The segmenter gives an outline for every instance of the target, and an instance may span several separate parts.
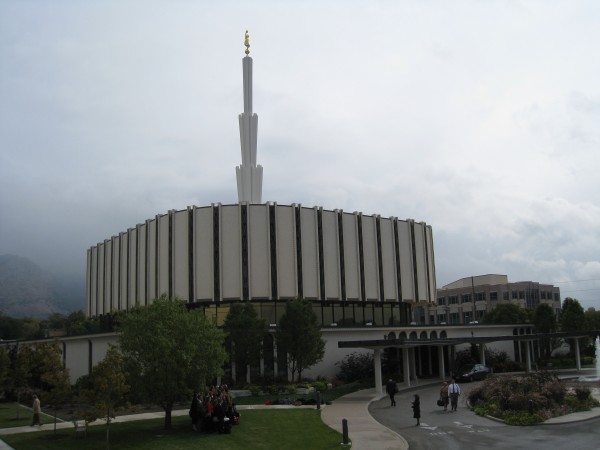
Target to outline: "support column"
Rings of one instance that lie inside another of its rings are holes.
[[[411,373],[413,380],[417,381],[416,354],[416,348],[411,348],[410,351],[410,363]]]
[[[246,365],[246,383],[250,384],[251,382],[251,370],[250,365]]]
[[[433,373],[432,354],[432,347],[430,346],[426,346],[427,350],[428,368],[428,374],[430,377]]]
[[[445,346],[441,346],[439,347],[438,348],[438,363],[440,379],[445,381],[445,371],[444,358],[444,354]]]
[[[381,349],[378,348],[374,350],[374,361],[375,383],[375,389],[378,394],[382,394],[383,392],[382,378],[381,365]]]
[[[235,384],[236,381],[236,364],[234,360],[232,358],[231,365],[231,373],[232,379]]]
[[[524,341],[525,347],[526,367],[526,372],[529,373],[531,372],[531,355],[529,341]]]
[[[484,365],[486,365],[485,348],[485,344],[481,342],[479,352],[480,350],[480,363]]]
[[[402,348],[403,366],[403,371],[404,381],[407,387],[411,387],[410,380],[410,369],[409,365],[410,363],[409,361],[408,348]]]
[[[576,369],[577,371],[581,371],[581,363],[580,354],[579,343],[579,339],[574,339],[575,343],[575,353]]]
[[[279,379],[278,360],[277,345],[275,340],[274,338],[273,349],[273,362],[274,378]]]

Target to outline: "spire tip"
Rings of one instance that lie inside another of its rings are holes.
[[[249,48],[250,48],[249,35],[248,30],[246,30],[245,35],[245,37],[244,44],[246,48],[245,53],[248,57],[250,51]]]

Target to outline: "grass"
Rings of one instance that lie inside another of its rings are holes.
[[[324,450],[340,448],[341,434],[328,427],[322,422],[319,411],[315,409],[287,409],[285,410],[250,410],[242,411],[240,425],[234,426],[231,434],[205,434],[192,432],[189,417],[173,417],[173,430],[163,430],[163,419],[158,419],[110,425],[110,450],[182,450],[191,449],[216,450],[255,449],[259,450],[282,449]],[[53,439],[53,432],[34,432],[3,436],[2,439],[16,450],[101,450],[105,448],[105,426],[91,426],[85,439],[80,436],[76,438],[72,429],[58,431],[59,439]]]
[[[32,414],[31,409],[19,405],[19,417],[17,420],[17,404],[13,402],[14,403],[0,403],[0,428],[7,428],[25,426],[31,425],[32,419]],[[41,413],[40,417],[41,423],[53,423],[54,419]]]

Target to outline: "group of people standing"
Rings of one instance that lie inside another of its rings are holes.
[[[460,387],[453,378],[450,383],[444,382],[440,391],[440,401],[439,405],[444,407],[444,411],[446,411],[449,404],[453,412],[457,410],[458,402],[458,398],[461,393]],[[397,384],[390,378],[386,385],[386,393],[389,395],[391,403],[391,408],[396,406],[395,396],[398,391]],[[420,406],[420,398],[418,394],[414,394],[414,399],[411,403],[411,407],[413,410],[413,416],[416,420],[416,426],[420,426],[420,419],[421,415]]]
[[[192,424],[192,430],[197,431],[227,433],[231,432],[232,425],[238,424],[240,416],[227,385],[221,385],[219,386],[212,386],[206,393],[195,393],[193,397],[189,412]]]

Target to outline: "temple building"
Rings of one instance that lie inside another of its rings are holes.
[[[257,139],[258,117],[253,111],[252,60],[246,35],[246,56],[242,58],[243,76],[243,111],[239,116],[242,163],[236,168],[238,200],[236,204],[214,203],[161,213],[91,247],[87,252],[87,316],[96,317],[148,304],[163,294],[182,299],[194,307],[204,308],[207,315],[219,325],[224,321],[232,302],[251,302],[268,324],[275,326],[284,310],[286,300],[301,297],[311,301],[323,328],[402,327],[414,321],[413,306],[434,304],[436,296],[435,267],[432,228],[424,222],[335,210],[326,210],[319,206],[285,205],[262,201],[263,167],[257,163]]]

